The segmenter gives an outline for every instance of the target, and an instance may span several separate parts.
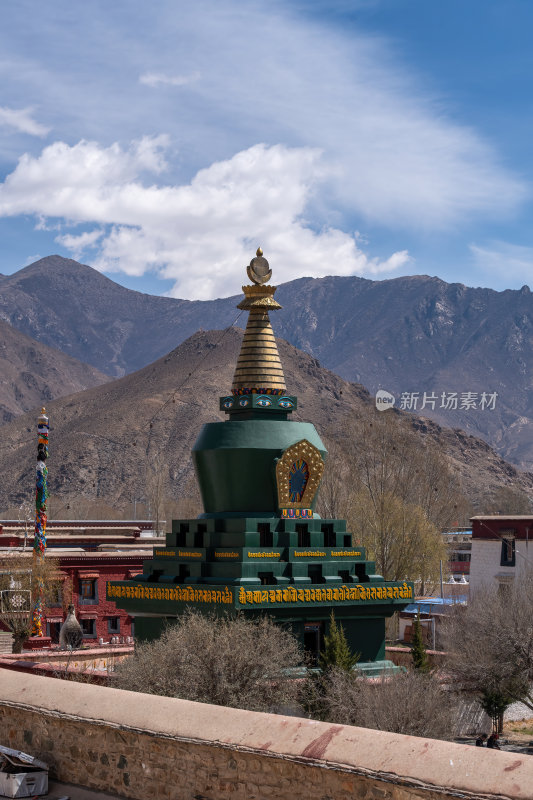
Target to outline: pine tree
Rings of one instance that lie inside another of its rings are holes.
[[[480,704],[483,709],[491,718],[494,733],[502,733],[503,729],[503,719],[506,709],[512,704],[513,700],[507,693],[499,691],[495,689],[485,689],[481,695]]]
[[[412,653],[413,663],[415,670],[424,673],[430,672],[430,668],[422,633],[422,627],[420,621],[420,614],[419,612],[414,622],[413,632]]]
[[[319,666],[323,673],[334,667],[350,672],[359,660],[360,653],[351,654],[342,625],[337,626],[333,611],[331,611],[329,630],[328,634],[324,636],[324,649],[320,656]]]

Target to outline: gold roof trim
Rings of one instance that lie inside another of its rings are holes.
[[[242,286],[245,297],[236,307],[242,310],[250,310],[254,308],[259,309],[279,309],[283,307],[273,298],[273,296],[277,288],[276,286],[256,285]]]

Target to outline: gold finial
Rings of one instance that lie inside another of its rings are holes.
[[[253,258],[247,268],[247,273],[250,280],[257,285],[262,285],[268,282],[272,276],[272,272],[270,269],[268,261],[264,258],[262,249],[259,247],[256,252],[256,257]]]
[[[41,409],[41,414],[45,414],[46,412],[46,410],[44,406]]]

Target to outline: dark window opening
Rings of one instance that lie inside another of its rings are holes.
[[[96,638],[96,619],[91,619],[81,618],[80,623],[82,631],[84,637],[92,638]]]
[[[179,570],[178,575],[175,577],[174,582],[179,583],[184,583],[186,578],[190,577],[190,569],[188,565],[184,564],[179,564]]]
[[[120,634],[120,617],[108,617],[108,633],[113,634]]]
[[[163,570],[153,570],[148,577],[148,582],[158,582],[159,578],[163,573]]]
[[[189,523],[180,523],[180,529],[176,537],[176,546],[181,547],[186,547],[186,535],[189,531]]]
[[[352,581],[351,576],[348,570],[339,570],[338,573],[343,583],[348,583]]]
[[[325,582],[322,575],[322,569],[321,565],[309,565],[308,570],[308,576],[313,584],[321,583]]]
[[[501,561],[500,564],[502,566],[515,566],[515,539],[510,537],[502,539]]]
[[[261,582],[261,585],[274,585],[276,582],[274,576],[272,572],[258,572],[258,576]]]
[[[322,638],[321,623],[306,623],[304,627],[304,649],[308,657],[310,666],[314,667],[318,666],[322,642]]]
[[[202,548],[204,545],[204,535],[206,532],[206,526],[199,524],[197,530],[194,535],[194,547]]]
[[[324,547],[336,547],[336,536],[333,524],[326,524],[322,525],[321,529],[324,535]]]
[[[310,547],[310,535],[307,524],[296,524],[296,530],[298,537],[298,547]]]
[[[343,536],[343,546],[346,547],[352,547],[352,536],[351,534],[347,534]]]
[[[52,644],[59,644],[59,638],[61,623],[57,622],[47,622],[47,635],[51,638]]]
[[[260,547],[271,548],[273,547],[273,533],[270,528],[270,523],[258,523],[258,530],[260,537]]]
[[[498,594],[502,600],[507,601],[510,597],[512,582],[503,580],[499,582],[498,587]]]

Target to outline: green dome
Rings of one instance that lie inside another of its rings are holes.
[[[193,448],[192,453],[206,516],[234,514],[245,516],[277,516],[278,504],[275,465],[276,461],[288,447],[304,439],[316,447],[324,459],[327,452],[314,426],[310,423],[268,418],[264,419],[232,420],[205,424]]]

